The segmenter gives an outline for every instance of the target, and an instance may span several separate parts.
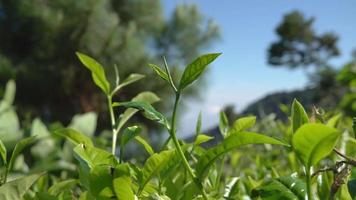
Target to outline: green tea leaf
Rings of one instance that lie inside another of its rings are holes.
[[[138,135],[139,135],[142,130],[140,127],[136,126],[130,126],[132,127],[127,127],[124,131],[121,137],[120,143],[121,141],[121,146],[125,146],[130,140],[134,138]]]
[[[3,162],[6,166],[7,162],[7,152],[6,148],[1,139],[0,140],[0,151],[1,157],[3,161]]]
[[[142,102],[142,101],[152,104],[160,100],[154,93],[145,91],[147,92],[142,92],[132,99],[131,101],[135,101]],[[120,116],[118,126],[118,130],[120,130],[123,126],[135,113],[139,111],[139,110],[133,108],[129,108],[125,110],[125,112],[121,115]]]
[[[295,99],[294,100],[292,104],[291,118],[292,122],[292,130],[294,134],[300,126],[301,127],[304,124],[308,123],[309,121],[308,115],[306,113],[302,105]]]
[[[14,101],[16,92],[16,84],[14,80],[9,80],[6,85],[5,89],[5,93],[3,97],[3,101],[5,101],[8,105],[12,105]]]
[[[202,134],[201,134],[197,135],[197,136],[194,143],[195,145],[199,145],[205,142],[207,142],[213,139],[214,139],[214,137]]]
[[[121,106],[129,108],[134,108],[144,112],[143,115],[147,118],[153,121],[155,121],[163,125],[169,130],[170,128],[169,122],[168,121],[162,114],[155,110],[153,106],[146,102],[140,102],[132,101],[130,102],[117,102],[113,103],[113,107],[117,106]]]
[[[199,57],[187,66],[184,71],[180,81],[179,89],[180,91],[182,90],[197,79],[200,76],[207,66],[209,64],[217,58],[222,53],[214,53],[212,54],[206,54]]]
[[[233,132],[239,132],[244,131],[249,128],[253,127],[256,122],[256,117],[254,116],[250,116],[252,117],[245,117],[237,119],[233,124],[232,129]]]
[[[332,117],[332,118],[328,120],[327,125],[333,128],[336,128],[341,118],[342,114],[338,114]]]
[[[353,200],[356,196],[356,179],[354,179],[349,181],[348,181],[347,185],[349,193]]]
[[[252,191],[252,197],[258,197],[258,196],[264,200],[273,200],[277,199],[294,200],[305,200],[306,198],[306,186],[303,181],[299,179],[294,175],[290,176],[280,177],[279,178],[270,180],[265,184],[257,188]]]
[[[293,148],[304,165],[308,168],[316,164],[325,157],[330,154],[336,143],[340,135],[341,135],[339,131],[335,129],[325,125],[321,124],[306,124],[301,126],[294,135],[292,139]]]
[[[49,188],[48,190],[49,194],[57,196],[60,193],[65,190],[69,189],[73,187],[77,184],[78,184],[78,180],[74,179],[69,179],[67,180],[66,180],[56,183]]]
[[[197,120],[195,134],[197,135],[201,133],[202,120],[202,116],[201,111],[198,116],[198,119]]]
[[[135,82],[145,77],[146,76],[139,74],[137,74],[133,73],[135,74],[130,74],[124,81],[115,88],[111,94],[112,95],[116,93],[118,91],[126,86]]]
[[[229,128],[229,123],[226,115],[225,112],[221,111],[220,113],[219,124],[219,128],[220,132],[224,138],[227,137],[227,133]]]
[[[35,136],[30,136],[32,137],[28,137],[21,140],[17,143],[13,151],[10,159],[9,164],[8,170],[11,170],[14,164],[15,160],[19,154],[20,154],[23,149],[34,142],[36,138]]]
[[[270,144],[283,145],[288,146],[288,144],[283,143],[283,142],[273,138],[263,135],[255,133],[249,132],[236,132],[238,133],[233,133],[216,146],[208,150],[201,156],[199,160],[196,168],[197,172],[197,176],[202,180],[204,177],[207,171],[219,157],[225,154],[234,149],[245,145],[254,144]]]
[[[23,199],[23,196],[27,193],[30,188],[36,181],[38,179],[44,174],[42,173],[37,173],[39,174],[35,174],[19,178],[12,181],[8,182],[1,186],[0,187],[0,199],[7,200],[18,200]]]
[[[165,72],[158,66],[153,64],[149,64],[149,68],[150,67],[154,70],[156,74],[160,76],[161,78],[169,83],[169,78],[166,72]]]
[[[102,65],[92,58],[84,54],[77,52],[76,53],[76,54],[84,66],[90,70],[92,74],[92,78],[95,84],[106,94],[110,94],[110,84],[107,79],[105,73],[104,69]]]
[[[156,153],[149,157],[145,163],[142,170],[142,176],[140,179],[140,189],[138,190],[143,190],[147,183],[151,180],[153,176],[157,175],[167,164],[171,160],[172,160],[175,155],[175,150],[168,150],[157,153],[159,154]]]
[[[147,152],[148,153],[151,155],[153,155],[155,153],[153,149],[145,139],[140,136],[136,136],[135,139],[135,140],[143,146]]]
[[[54,133],[65,138],[69,141],[75,145],[83,144],[86,146],[94,147],[92,140],[88,137],[86,135],[82,134],[75,130],[71,128],[64,128],[62,129],[56,130]]]
[[[131,185],[131,181],[130,177],[124,176],[116,178],[113,180],[114,190],[114,191],[118,200],[135,200],[135,196],[130,185]]]
[[[74,149],[74,155],[75,157],[81,164],[85,169],[92,168],[98,165],[108,165],[115,166],[119,163],[118,162],[114,155],[104,150],[94,147],[90,146],[86,146],[82,144],[78,144]]]

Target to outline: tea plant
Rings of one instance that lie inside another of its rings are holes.
[[[144,78],[143,74],[133,74],[121,81],[117,70],[115,84],[108,81],[103,66],[91,57],[81,53],[77,53],[78,58],[91,73],[93,81],[106,97],[111,126],[110,149],[103,145],[101,139],[81,132],[77,126],[54,128],[51,135],[42,122],[35,120],[32,125],[34,134],[30,137],[23,137],[15,146],[10,157],[4,144],[0,141],[0,151],[4,170],[1,181],[0,192],[0,199],[32,199],[45,200],[74,199],[87,200],[96,199],[100,200],[117,199],[121,200],[148,199],[279,199],[355,199],[356,181],[355,160],[352,156],[356,153],[356,139],[350,136],[352,131],[356,133],[356,121],[352,124],[349,118],[344,118],[340,115],[323,114],[314,108],[310,118],[302,105],[296,99],[291,105],[290,123],[284,123],[268,116],[258,122],[254,116],[241,117],[231,123],[224,113],[220,113],[219,129],[223,139],[216,145],[204,148],[201,144],[213,140],[211,136],[202,133],[201,129],[202,117],[200,113],[196,125],[195,139],[191,144],[177,138],[177,115],[180,110],[179,104],[184,91],[199,78],[209,64],[221,54],[217,53],[203,55],[187,65],[178,83],[173,80],[168,64],[164,58],[164,68],[152,64],[148,65],[162,80],[171,87],[175,99],[170,119],[154,108],[153,104],[160,100],[153,92],[143,91],[129,101],[115,102],[112,97],[120,94],[121,89]],[[49,167],[34,167],[32,175],[8,179],[16,158],[27,145],[45,146],[48,138],[58,147],[59,155],[71,148],[78,168],[76,174],[63,168],[56,172]],[[160,149],[152,147],[142,135],[142,126],[128,124],[131,117],[140,112],[144,117],[161,125],[168,134],[168,138]],[[126,146],[133,141],[142,146],[149,155],[142,164],[134,159],[125,160]],[[0,103],[0,112],[10,108],[14,97],[9,92]],[[89,126],[88,121],[80,126]],[[39,134],[42,130],[47,133]],[[59,138],[66,138],[65,142]]]

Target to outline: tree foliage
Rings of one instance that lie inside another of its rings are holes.
[[[268,63],[274,66],[286,66],[293,68],[303,66],[305,67],[313,65],[319,66],[325,64],[327,60],[340,54],[340,52],[337,46],[338,38],[334,33],[329,32],[318,34],[313,28],[314,18],[306,18],[300,11],[293,11],[286,14],[281,22],[276,29],[276,33],[278,37],[277,41],[273,42],[268,49]]]
[[[147,63],[156,62],[164,55],[169,59],[174,58],[174,73],[174,77],[180,72],[179,66],[187,63],[212,42],[219,34],[218,26],[212,21],[203,16],[195,5],[179,5],[168,19],[164,16],[160,1],[156,0],[141,0],[135,1],[113,0],[95,0],[17,1],[0,0],[0,64],[0,81],[4,83],[11,78],[15,78],[19,89],[17,99],[17,104],[22,114],[29,112],[33,117],[39,115],[48,120],[61,120],[67,122],[73,114],[80,112],[97,111],[102,113],[106,109],[104,104],[105,99],[100,96],[99,91],[90,81],[90,74],[82,68],[74,55],[75,51],[83,52],[98,59],[105,67],[106,74],[109,82],[115,82],[114,65],[119,68],[121,79],[125,78],[134,71],[138,73],[147,74],[148,80],[153,78],[153,73],[147,69]],[[131,98],[137,94],[138,89],[153,91],[164,97],[169,87],[159,82],[142,80],[137,84],[124,89],[115,97],[117,100]],[[104,114],[100,119],[105,120]]]

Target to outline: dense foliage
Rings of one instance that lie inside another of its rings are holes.
[[[15,83],[9,80],[0,107],[0,127],[1,133],[0,151],[2,163],[2,171],[0,191],[0,199],[14,200],[21,199],[55,200],[66,199],[117,199],[121,200],[142,199],[310,199],[356,199],[356,159],[356,118],[353,123],[351,118],[344,115],[337,109],[324,112],[314,107],[310,115],[297,100],[293,101],[291,108],[284,111],[289,117],[287,124],[270,115],[258,120],[252,116],[242,117],[232,122],[221,111],[219,130],[223,139],[216,146],[204,147],[200,145],[214,139],[201,131],[201,114],[197,119],[195,140],[190,143],[179,140],[176,133],[176,117],[179,110],[179,102],[186,89],[199,78],[209,64],[221,54],[217,53],[202,55],[187,65],[179,81],[172,79],[170,69],[165,61],[164,68],[153,64],[148,65],[170,88],[176,99],[172,108],[172,116],[168,118],[154,108],[153,104],[160,100],[153,92],[142,91],[129,101],[113,101],[113,96],[120,93],[123,88],[142,79],[144,75],[132,74],[121,80],[117,71],[114,84],[108,80],[103,66],[91,57],[77,52],[77,57],[90,72],[94,83],[102,92],[107,101],[112,130],[103,132],[99,137],[94,135],[96,116],[92,113],[75,116],[69,127],[64,127],[59,124],[46,125],[36,118],[28,129],[21,129],[13,104],[15,93]],[[140,114],[165,128],[169,136],[165,143],[159,147],[152,147],[144,136],[144,129],[138,124],[128,123],[133,115]],[[125,155],[133,141],[146,151],[139,156],[129,159]],[[29,146],[30,151],[23,151]],[[350,81],[354,83],[354,76]]]

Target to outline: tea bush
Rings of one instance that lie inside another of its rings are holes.
[[[122,81],[117,71],[114,85],[108,81],[103,67],[94,59],[81,53],[77,53],[78,58],[91,73],[93,81],[105,95],[112,128],[111,132],[104,132],[98,136],[94,136],[96,117],[94,113],[75,116],[68,128],[56,123],[47,127],[39,118],[21,129],[13,104],[15,93],[15,82],[9,81],[3,98],[0,104],[0,150],[2,161],[2,174],[0,184],[0,199],[12,200],[23,199],[53,200],[68,199],[88,200],[93,199],[103,200],[116,199],[123,200],[146,199],[175,199],[180,200],[205,199],[356,199],[356,162],[354,158],[356,151],[356,122],[338,113],[337,109],[329,112],[324,112],[320,109],[314,108],[309,116],[299,101],[294,100],[290,109],[283,109],[290,118],[288,123],[282,122],[271,115],[259,120],[252,116],[242,117],[233,122],[229,122],[225,114],[221,111],[219,129],[223,139],[215,146],[205,148],[200,145],[213,139],[201,131],[201,115],[197,118],[195,139],[191,144],[177,138],[177,116],[180,100],[185,91],[220,54],[214,53],[200,56],[186,67],[178,83],[173,81],[167,62],[163,68],[153,64],[148,65],[170,87],[175,98],[171,116],[167,117],[155,109],[153,104],[160,100],[153,92],[143,91],[129,101],[117,102],[113,100],[114,95],[120,95],[120,90],[128,85],[145,78],[140,74],[132,74]],[[137,114],[141,114],[147,119],[158,123],[165,129],[169,136],[161,148],[153,148],[148,140],[142,135],[143,129],[140,125],[129,124],[130,118]],[[126,159],[126,146],[131,142],[135,142],[143,147],[147,154],[143,163],[138,158]],[[29,146],[31,151],[22,151]],[[123,111],[117,116],[118,111]]]

